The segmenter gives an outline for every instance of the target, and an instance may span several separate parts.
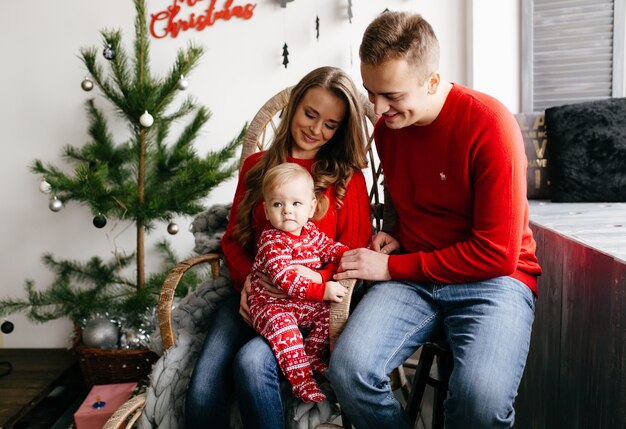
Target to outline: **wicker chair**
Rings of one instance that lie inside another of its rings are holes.
[[[172,325],[172,307],[175,290],[181,278],[188,270],[197,265],[208,263],[215,278],[220,272],[220,255],[212,253],[191,258],[180,263],[170,271],[160,291],[157,314],[164,352],[175,344],[175,337]],[[240,160],[241,164],[246,157],[257,151],[264,150],[271,142],[277,128],[283,108],[287,105],[291,88],[286,88],[269,99],[256,114],[250,123],[244,139]],[[370,196],[372,207],[374,227],[379,230],[390,225],[394,215],[389,204],[383,205],[381,199],[381,186],[382,172],[375,151],[372,133],[377,117],[371,104],[364,95],[359,93],[364,112],[363,125],[367,135],[366,144],[369,165],[366,180],[371,183]],[[342,331],[348,317],[352,293],[357,280],[342,281],[348,292],[342,303],[331,303],[330,328],[330,346],[332,351],[335,342]],[[132,428],[139,416],[145,402],[145,395],[139,395],[132,398],[115,412],[105,425],[104,429]],[[403,372],[394,371],[393,382],[403,387],[407,385]]]

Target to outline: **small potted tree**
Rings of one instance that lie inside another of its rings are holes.
[[[134,55],[129,58],[122,44],[121,30],[102,30],[103,48],[81,48],[80,57],[89,74],[80,85],[87,92],[97,89],[127,124],[130,135],[125,142],[115,143],[106,116],[93,98],[86,102],[90,140],[80,148],[68,145],[63,149],[64,156],[74,169],[71,173],[38,160],[31,164],[32,171],[41,176],[40,190],[50,195],[49,209],[60,212],[67,201],[75,201],[89,208],[93,215],[93,226],[103,228],[110,219],[133,223],[136,230],[136,248],[128,253],[117,251],[111,261],[106,262],[97,256],[85,261],[59,260],[49,253],[43,256],[44,263],[54,271],[56,278],[46,290],[38,291],[32,281],[26,281],[26,298],[0,298],[0,316],[23,311],[32,320],[40,323],[67,316],[76,325],[75,346],[80,355],[83,371],[99,371],[97,358],[101,356],[105,371],[117,374],[85,374],[88,384],[122,381],[136,378],[133,368],[148,372],[153,358],[143,344],[130,344],[128,336],[142,328],[150,309],[155,307],[159,288],[168,270],[178,261],[165,239],[157,244],[164,257],[164,270],[146,276],[144,235],[159,223],[168,224],[167,230],[171,235],[179,231],[173,216],[195,214],[204,209],[202,201],[214,187],[233,175],[238,166],[232,160],[242,140],[245,128],[229,143],[205,156],[198,156],[193,146],[200,129],[209,120],[210,112],[188,95],[176,108],[171,105],[189,87],[186,78],[197,64],[204,50],[193,44],[179,51],[175,63],[164,78],[155,77],[150,70],[145,0],[134,0],[136,10]],[[176,137],[169,136],[172,123],[185,120],[189,122]],[[116,326],[126,332],[126,344],[119,350],[119,332],[115,331]],[[186,284],[197,283],[193,273]],[[180,293],[185,293],[187,289],[183,283]],[[130,374],[121,374],[126,367]],[[123,360],[130,356],[135,362]]]

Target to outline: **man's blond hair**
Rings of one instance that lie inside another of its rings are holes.
[[[370,66],[378,66],[390,60],[399,59],[405,59],[411,66],[416,67],[422,84],[427,79],[429,75],[438,69],[439,61],[439,42],[431,26],[421,15],[407,12],[394,12],[388,11],[382,13],[369,24],[364,33],[359,52],[360,59],[363,64]]]

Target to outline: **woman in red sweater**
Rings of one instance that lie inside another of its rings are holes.
[[[281,163],[290,162],[303,166],[315,178],[315,191],[326,195],[329,205],[325,216],[314,223],[327,236],[352,248],[366,246],[371,237],[371,223],[368,194],[361,169],[366,165],[364,135],[361,123],[363,115],[354,84],[346,73],[334,67],[321,67],[307,74],[293,89],[272,145],[266,152],[255,153],[247,158],[242,166],[227,229],[222,241],[222,247],[234,288],[233,293],[213,314],[209,330],[191,379],[186,399],[186,428],[229,428],[229,401],[234,386],[245,428],[284,428],[283,407],[279,383],[280,370],[269,344],[249,326],[247,296],[257,240],[267,223],[263,208],[261,190],[262,178],[267,170]],[[316,272],[300,265],[299,272],[317,282],[330,281],[336,267],[326,267]]]

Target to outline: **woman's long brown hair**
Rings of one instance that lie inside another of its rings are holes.
[[[234,235],[244,249],[251,249],[253,245],[253,230],[252,220],[254,207],[262,199],[261,184],[265,172],[274,166],[286,162],[294,143],[290,128],[296,109],[308,90],[315,87],[326,89],[344,101],[346,105],[346,115],[331,140],[322,146],[318,152],[312,170],[315,182],[316,197],[322,195],[334,183],[337,201],[341,206],[346,190],[347,184],[355,170],[360,170],[367,165],[365,150],[365,136],[363,128],[363,111],[355,85],[349,76],[342,69],[327,66],[315,69],[302,78],[292,89],[288,103],[283,112],[283,117],[275,134],[274,141],[255,166],[251,168],[246,177],[246,192],[238,208],[237,221],[234,231]]]

